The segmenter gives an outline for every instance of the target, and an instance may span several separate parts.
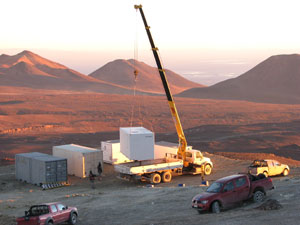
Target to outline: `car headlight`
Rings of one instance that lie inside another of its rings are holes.
[[[200,204],[207,204],[208,200],[202,200],[198,202],[202,203]]]

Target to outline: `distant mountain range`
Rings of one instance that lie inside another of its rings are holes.
[[[0,90],[9,87],[17,87],[37,89],[108,93],[115,94],[132,94],[135,86],[138,94],[164,94],[159,74],[156,68],[139,61],[119,59],[108,63],[88,76],[80,73],[58,63],[51,61],[29,51],[24,51],[16,55],[11,56],[3,54],[0,57]],[[179,97],[218,99],[243,100],[257,102],[291,104],[300,104],[300,55],[296,54],[290,55],[279,55],[270,57],[247,72],[236,78],[226,80],[208,87],[192,82],[173,72],[166,69],[166,74],[172,93]],[[139,72],[136,80],[133,72],[136,68]]]
[[[118,60],[111,62],[97,70],[89,76],[80,73],[58,63],[51,61],[29,51],[25,51],[13,56],[2,54],[0,57],[0,86],[23,87],[37,89],[60,90],[88,92],[88,91],[104,93],[123,94],[132,94],[134,76],[133,73],[132,60]],[[159,78],[158,72],[152,67],[140,62],[135,61],[138,66],[139,74],[136,87],[139,94],[160,94],[164,93]],[[199,87],[202,85],[191,82],[169,70],[170,78],[169,80],[171,88],[176,93],[194,87]]]
[[[300,104],[300,55],[296,54],[290,55],[278,55],[270,57],[253,68],[252,69],[236,78],[229,79],[211,86],[203,88],[194,88],[184,91],[176,96],[182,97],[197,98],[220,99],[245,100],[247,101],[271,103],[296,104]]]

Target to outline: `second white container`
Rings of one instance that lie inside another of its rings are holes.
[[[53,146],[53,155],[55,156],[67,158],[68,164],[68,174],[77,176],[78,177],[84,178],[89,176],[89,171],[93,171],[93,174],[98,174],[97,167],[100,162],[103,170],[103,154],[102,150],[100,150],[88,147],[72,144],[68,144],[70,145]]]

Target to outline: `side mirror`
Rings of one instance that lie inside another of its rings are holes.
[[[27,211],[25,211],[25,216],[28,216],[29,214],[29,212]]]
[[[67,206],[64,208],[68,209],[68,206]]]

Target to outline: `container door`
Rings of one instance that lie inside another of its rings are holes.
[[[58,182],[68,181],[67,180],[67,161],[65,160],[60,160],[58,161],[57,162],[57,175],[56,173],[57,177],[56,178]]]

